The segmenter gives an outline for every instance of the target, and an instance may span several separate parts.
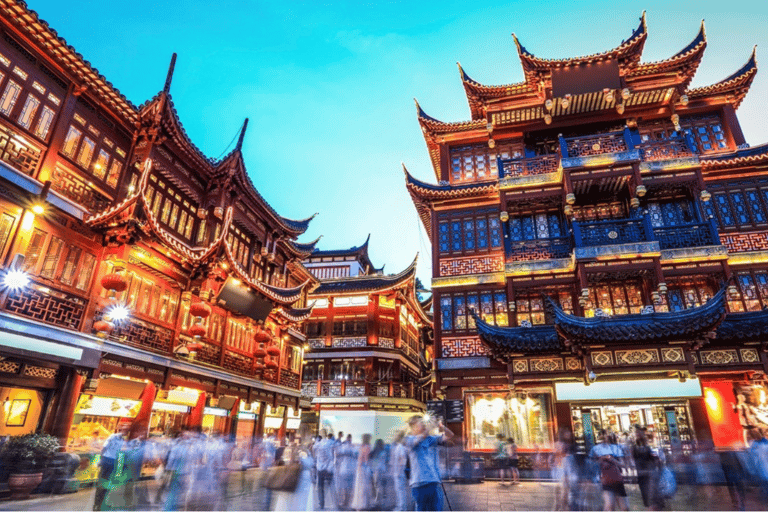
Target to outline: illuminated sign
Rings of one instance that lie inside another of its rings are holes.
[[[153,410],[169,411],[172,412],[188,413],[190,409],[188,406],[186,406],[174,403],[160,402],[154,402],[153,406]]]
[[[703,396],[699,379],[691,379],[681,382],[677,379],[649,379],[647,380],[601,381],[594,382],[588,386],[580,382],[555,382],[556,401],[610,400],[617,399],[641,399],[664,398],[699,397]]]
[[[205,407],[204,410],[204,415],[209,415],[223,417],[227,417],[229,412],[228,410],[220,408],[214,407]]]
[[[238,415],[238,419],[243,420],[255,420],[256,418],[256,414],[248,412],[240,412]]]

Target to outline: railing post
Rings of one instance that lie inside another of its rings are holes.
[[[649,215],[644,213],[642,216],[643,225],[646,232],[646,241],[652,241],[656,240],[654,230]]]
[[[630,150],[634,149],[634,145],[629,127],[625,125],[623,132],[623,136],[628,150]]]
[[[578,221],[573,221],[572,224],[573,233],[575,244],[576,247],[580,247],[584,244],[582,244],[582,239],[581,228]]]
[[[559,145],[560,145],[561,158],[568,158],[568,150],[566,141],[563,137],[561,133],[558,136]]]
[[[711,239],[713,245],[720,245],[721,241],[719,237],[717,226],[713,217],[709,217],[707,220],[709,227]]]
[[[505,177],[504,165],[503,161],[501,157],[497,155],[496,157],[497,163],[498,174],[498,178],[501,179]]]
[[[683,131],[683,137],[687,146],[689,151],[693,154],[697,154],[698,153],[696,144],[695,143],[691,134],[685,131]]]

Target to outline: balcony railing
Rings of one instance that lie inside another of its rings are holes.
[[[542,175],[557,172],[559,165],[559,159],[557,155],[544,155],[539,157],[520,159],[499,159],[499,177],[501,178]]]
[[[679,226],[663,227],[657,227],[653,229],[655,239],[659,241],[661,250],[697,247],[716,245],[720,245],[720,240],[715,227],[712,222],[705,222],[703,223],[692,223]]]
[[[570,237],[558,237],[556,238],[551,238],[517,241],[510,242],[510,249],[506,259],[509,261],[523,261],[566,258],[569,257],[573,248],[573,244]]]
[[[28,175],[33,175],[40,159],[42,152],[36,147],[28,143],[25,138],[19,135],[7,127],[0,126],[0,160],[4,161],[16,169]]]
[[[671,139],[669,140],[657,140],[645,142],[638,146],[642,153],[642,157],[644,161],[654,161],[667,160],[691,157],[694,153],[688,143],[685,139]]]
[[[626,152],[632,149],[629,139],[628,129],[623,132],[614,132],[584,136],[565,138],[560,138],[561,150],[564,158],[582,157],[614,153]]]
[[[419,388],[415,383],[407,382],[391,382],[387,381],[379,383],[369,383],[365,381],[353,380],[337,380],[331,381],[323,380],[303,381],[300,388],[303,396],[311,398],[320,397],[342,398],[346,397],[350,398],[367,396],[372,397],[410,398],[422,401],[426,400],[426,391]]]
[[[86,307],[86,301],[80,297],[43,286],[36,283],[30,283],[30,286],[20,290],[10,292],[4,304],[4,309],[11,313],[65,328],[79,330],[84,319]]]
[[[114,329],[108,337],[112,340],[127,343],[157,352],[166,354],[171,352],[174,335],[172,330],[135,318],[131,318],[116,324]],[[94,318],[96,320],[101,320],[103,316],[103,312],[97,312]]]
[[[93,213],[104,211],[111,204],[111,200],[96,190],[83,179],[57,166],[53,171],[52,182],[52,189]]]
[[[589,222],[573,222],[573,228],[576,247],[587,247],[653,241],[653,230],[646,216],[645,217],[615,220],[608,220]]]

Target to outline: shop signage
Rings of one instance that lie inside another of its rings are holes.
[[[446,409],[445,422],[448,423],[456,423],[464,421],[464,405],[463,400],[445,400],[445,411]]]
[[[431,417],[438,418],[445,418],[445,402],[442,400],[427,401],[427,412]]]
[[[243,420],[255,420],[257,415],[253,413],[249,412],[240,412],[238,415],[238,419]]]
[[[691,379],[681,382],[677,379],[649,379],[645,380],[601,381],[593,382],[588,386],[580,382],[555,382],[556,401],[610,400],[617,399],[639,399],[668,398],[701,397],[702,393],[701,385],[699,379]]]
[[[229,410],[216,407],[204,407],[204,415],[209,415],[213,416],[226,417],[228,416]]]

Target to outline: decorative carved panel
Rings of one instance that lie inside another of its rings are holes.
[[[750,349],[741,349],[740,352],[742,362],[747,363],[756,363],[760,362],[760,358],[757,350],[749,348]]]
[[[565,364],[566,370],[571,371],[581,370],[582,368],[581,360],[577,358],[566,358],[565,360]]]
[[[166,353],[170,352],[173,340],[173,331],[168,329],[145,322],[134,318],[116,324],[110,338],[111,339],[136,345],[159,352]],[[100,320],[103,314],[99,312],[95,316],[95,320]]]
[[[54,290],[50,290],[46,293],[39,291],[34,285],[8,295],[5,304],[4,309],[9,312],[32,319],[75,330],[80,330],[85,312],[85,301],[79,297]]]
[[[615,354],[617,364],[630,364],[628,365],[658,363],[659,361],[659,355],[657,349],[640,349],[638,350],[626,350],[616,351]]]
[[[613,365],[613,357],[612,352],[608,351],[602,351],[598,352],[592,352],[591,354],[592,364],[596,366],[609,366]]]
[[[475,336],[474,337],[452,338],[442,338],[441,344],[442,357],[468,357],[489,355],[490,353],[486,345],[481,341],[479,337]]]
[[[393,349],[395,348],[394,341],[392,338],[384,338],[380,337],[379,340],[379,346],[383,348]]]
[[[726,349],[722,350],[715,350],[701,351],[701,364],[710,364],[717,365],[737,363],[739,362],[737,351],[734,349]]]
[[[286,368],[281,368],[280,384],[287,387],[295,389],[299,389],[299,375]]]
[[[544,372],[563,371],[564,369],[563,360],[560,358],[529,358],[530,370],[532,372]]]
[[[513,363],[513,371],[516,373],[525,373],[529,371],[528,368],[528,361],[524,359],[520,359],[518,360],[514,360]]]
[[[332,346],[335,348],[361,348],[367,346],[367,338],[363,337],[358,337],[338,338],[334,337],[332,341]]]
[[[39,378],[50,379],[54,379],[58,373],[56,368],[51,368],[41,367],[35,366],[27,366],[24,371],[24,376]]]
[[[661,348],[662,362],[677,363],[685,363],[685,356],[682,348]]]

